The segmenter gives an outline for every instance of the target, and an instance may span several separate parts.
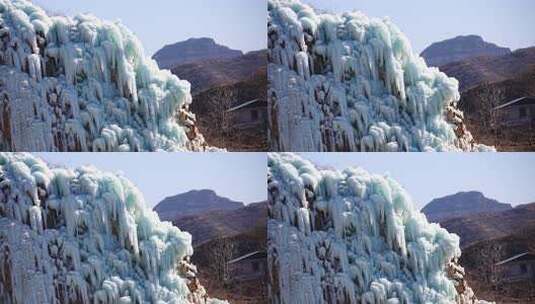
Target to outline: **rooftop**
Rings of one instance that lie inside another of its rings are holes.
[[[501,109],[514,105],[524,105],[535,104],[535,97],[526,97],[528,96],[524,97],[518,98],[503,104],[494,108],[494,110],[498,110]]]
[[[228,262],[228,264],[233,264],[240,261],[256,256],[263,257],[267,256],[265,255],[267,254],[263,251],[255,251],[253,252],[252,252],[234,259]]]
[[[530,252],[523,252],[525,253],[518,254],[509,258],[499,262],[494,265],[498,266],[517,260],[523,258],[525,259],[526,258],[530,259],[530,257],[535,260],[535,254]]]

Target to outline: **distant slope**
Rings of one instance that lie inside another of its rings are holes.
[[[440,70],[449,76],[458,79],[460,83],[460,90],[463,91],[473,88],[484,83],[493,83],[503,81],[517,77],[535,68],[535,47],[516,50],[509,54],[501,56],[487,56],[472,58],[440,66]]]
[[[166,46],[155,53],[152,59],[156,60],[160,68],[165,68],[169,69],[177,65],[208,60],[215,60],[235,58],[244,54],[238,50],[233,50],[225,46],[217,44],[212,38],[192,38],[191,39]]]
[[[243,203],[230,200],[230,199],[218,196],[213,190],[193,190],[188,192],[166,198],[155,207],[154,208],[162,220],[174,220],[178,217],[182,217],[195,215],[211,211],[215,211],[219,212],[238,209],[244,207]]]
[[[191,63],[176,65],[171,69],[172,73],[182,79],[186,79],[192,84],[192,93],[196,94],[211,88],[234,84],[235,83],[248,80],[260,72],[266,73],[267,61],[267,54],[266,50],[261,50],[248,53],[244,55],[227,59],[208,60],[198,61]]]
[[[504,211],[492,214],[482,214],[448,219],[440,222],[440,225],[445,228],[450,232],[458,234],[461,239],[461,247],[465,247],[478,242],[498,238],[505,237],[512,234],[519,233],[527,229],[535,228],[535,203],[521,205],[509,210]]]
[[[484,41],[482,37],[475,35],[470,35],[466,36],[460,36],[439,42],[434,43],[424,50],[421,55],[426,61],[428,65],[437,67],[454,62],[461,61],[470,58],[485,56],[498,56],[510,54],[511,50],[507,48],[500,47],[492,43]]]
[[[456,194],[434,199],[422,209],[422,211],[430,221],[439,222],[447,219],[485,213],[493,213],[513,209],[510,204],[501,203],[493,199],[490,199],[484,196],[481,192],[472,191],[470,192],[460,192]]]
[[[267,202],[262,202],[258,203],[253,203],[239,209],[222,211],[211,211],[195,215],[182,217],[178,217],[172,221],[174,225],[178,227],[182,230],[187,231],[192,234],[194,247],[198,245],[219,237],[230,237],[245,233],[253,229],[258,226],[266,227],[267,211]]]
[[[527,72],[515,76],[506,80],[492,83],[489,84],[489,88],[503,92],[503,103],[522,97],[529,96],[535,96],[535,64],[534,64],[526,68]],[[484,86],[479,86],[467,90],[462,93],[460,102],[459,103],[459,107],[465,114],[468,119],[480,119],[478,117],[481,105],[480,97],[485,88]]]

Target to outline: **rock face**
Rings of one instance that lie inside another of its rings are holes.
[[[499,212],[512,209],[510,204],[501,203],[496,200],[485,197],[481,192],[473,191],[469,192],[460,192],[456,194],[434,199],[423,208],[422,211],[427,217],[429,221],[436,222],[440,222],[452,218],[486,213],[487,214]]]
[[[47,15],[45,11],[25,0],[0,0],[0,113],[0,149],[10,151],[180,151],[209,149],[195,126],[195,117],[189,110],[191,99],[189,82],[178,79],[169,72],[159,70],[155,62],[145,56],[141,44],[131,31],[118,23],[105,22],[89,15],[80,15],[73,18]]]
[[[294,154],[269,154],[268,161],[268,262],[270,283],[269,287],[272,303],[478,303],[464,279],[464,273],[457,261],[461,254],[458,236],[449,233],[438,225],[427,222],[425,216],[416,209],[411,198],[399,184],[390,178],[371,174],[359,168],[349,168],[343,171],[319,170],[311,163]]]
[[[271,146],[273,151],[423,151],[488,150],[492,148],[475,144],[463,123],[463,115],[455,106],[459,99],[458,82],[435,69],[427,67],[423,59],[413,52],[407,39],[396,26],[387,20],[371,19],[358,12],[335,15],[315,12],[312,8],[295,0],[269,0],[268,5],[268,104]]]
[[[178,229],[167,222],[160,222],[157,215],[146,207],[142,196],[131,182],[122,177],[87,167],[74,170],[59,168],[49,168],[46,163],[28,154],[0,153],[0,302],[8,304],[23,303],[79,303],[83,304],[96,303],[223,303],[216,300],[208,299],[204,290],[196,278],[196,268],[189,261],[192,254],[191,235]]]
[[[212,38],[191,38],[191,39],[166,46],[154,54],[153,59],[157,61],[160,68],[171,69],[178,65],[209,60],[217,60],[234,58],[244,55],[240,50],[233,50],[225,46],[217,44]]]
[[[154,207],[154,211],[156,211],[161,219],[166,220],[173,220],[180,216],[180,217],[189,216],[211,211],[235,210],[244,206],[243,202],[238,202],[219,196],[212,190],[208,190],[194,190],[174,196],[168,197]]]
[[[500,47],[492,43],[484,41],[482,37],[475,35],[470,35],[466,36],[460,36],[439,42],[434,43],[424,50],[421,55],[429,66],[439,67],[450,63],[464,60],[470,58],[485,56],[490,56],[492,57],[510,54],[511,50],[508,48]]]

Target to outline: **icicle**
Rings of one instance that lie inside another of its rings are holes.
[[[268,222],[268,263],[272,278],[271,283],[280,303],[305,303],[307,295],[313,295],[313,303],[449,303],[454,304],[459,295],[455,288],[455,282],[446,269],[450,262],[460,256],[459,237],[449,233],[438,225],[428,223],[425,217],[416,209],[412,200],[399,184],[387,177],[371,174],[359,168],[351,168],[341,171],[315,168],[313,164],[292,153],[269,154],[268,159],[270,181],[269,192],[270,218]],[[298,195],[309,189],[313,189],[313,195]],[[314,223],[313,229],[308,229],[308,223]]]
[[[414,53],[407,39],[400,30],[387,19],[383,20],[368,17],[359,12],[344,13],[338,15],[316,12],[310,7],[297,0],[268,0],[268,15],[269,33],[268,42],[270,63],[267,68],[270,81],[270,103],[278,131],[272,143],[272,150],[280,151],[490,151],[495,148],[475,144],[469,132],[459,133],[455,130],[465,130],[460,114],[451,120],[447,112],[458,112],[454,105],[459,99],[458,82],[433,68],[428,68],[420,57]],[[387,136],[390,128],[397,128],[396,136]],[[417,131],[420,136],[413,136]],[[379,125],[387,124],[388,128]]]
[[[64,302],[89,304],[94,303],[190,303],[194,304],[227,303],[207,298],[202,288],[193,291],[188,288],[188,279],[195,274],[195,267],[187,262],[193,253],[191,235],[178,229],[167,222],[160,222],[156,213],[146,206],[142,196],[131,182],[120,176],[101,172],[89,166],[75,170],[48,167],[45,163],[29,154],[0,153],[0,170],[3,180],[1,193],[13,193],[0,201],[0,210],[12,210],[0,218],[0,278],[11,277],[11,285],[4,285],[0,280],[0,298],[8,304],[19,303],[38,303],[51,304]],[[184,265],[188,268],[187,272],[178,265]]]

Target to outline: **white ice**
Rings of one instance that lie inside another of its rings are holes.
[[[88,167],[73,170],[49,166],[43,161],[28,154],[0,153],[0,303],[15,304],[91,303],[96,304],[115,303],[227,303],[207,298],[203,288],[194,284],[196,269],[188,260],[193,253],[190,234],[182,231],[168,222],[160,222],[157,214],[147,207],[141,193],[132,183],[123,177]]]
[[[26,0],[0,0],[0,131],[0,150],[9,151],[159,151],[210,150],[195,127],[195,116],[188,109],[192,100],[189,83],[176,77],[167,70],[160,70],[155,62],[146,56],[139,40],[122,23],[102,21],[91,15],[79,15],[75,17],[49,16],[45,11]]]
[[[297,0],[268,0],[269,93],[270,121],[273,122],[270,132],[272,147],[275,151],[410,151],[493,150],[493,148],[476,144],[463,123],[463,114],[455,107],[460,97],[457,80],[446,76],[437,69],[427,67],[424,60],[414,53],[407,38],[390,20],[370,18],[357,11],[340,14],[319,13]]]
[[[319,169],[310,162],[295,154],[268,154],[268,167],[269,216],[268,225],[268,262],[272,303],[315,304],[334,303],[389,304],[400,303],[476,303],[474,295],[463,279],[464,270],[456,262],[460,255],[459,237],[446,231],[437,224],[427,222],[425,216],[416,209],[410,196],[397,182],[386,176],[374,175],[356,167],[341,171]]]

